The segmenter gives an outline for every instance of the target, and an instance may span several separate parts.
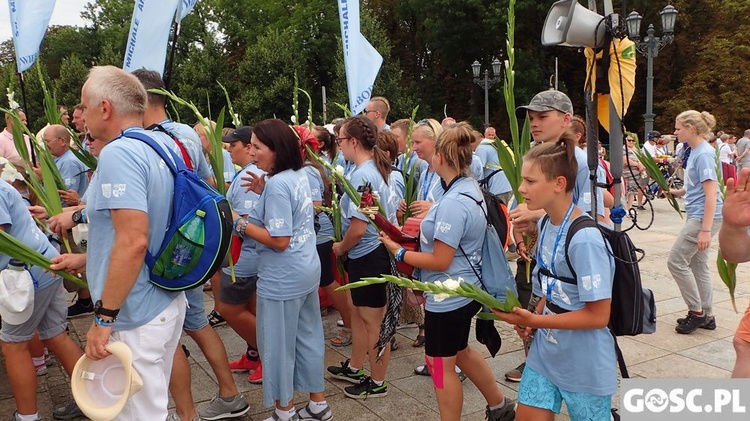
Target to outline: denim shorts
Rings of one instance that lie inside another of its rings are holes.
[[[564,400],[571,420],[611,420],[611,395],[601,396],[585,393],[570,392],[560,388],[554,384],[547,378],[536,372],[527,365],[524,369],[518,396],[518,402],[524,405],[549,410],[556,414],[560,413],[561,405]]]
[[[185,291],[185,294],[188,304],[183,325],[183,330],[190,331],[196,331],[206,327],[209,323],[208,318],[205,312],[204,295],[202,287],[197,287]]]

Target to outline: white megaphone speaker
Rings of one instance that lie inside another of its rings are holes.
[[[552,46],[589,47],[593,48],[603,46],[605,31],[604,17],[579,4],[577,0],[560,0],[553,4],[546,18],[541,37],[541,41],[544,46]]]

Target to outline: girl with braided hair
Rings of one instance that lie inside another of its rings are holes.
[[[351,359],[344,362],[339,366],[328,367],[328,371],[335,377],[355,384],[344,389],[345,396],[357,399],[384,397],[387,393],[386,373],[390,355],[390,347],[386,347],[381,357],[377,356],[376,347],[379,339],[381,323],[386,312],[387,296],[385,283],[351,290],[353,307],[351,313],[353,346]],[[341,128],[336,140],[346,160],[354,163],[355,169],[346,177],[362,193],[369,186],[373,192],[378,192],[382,198],[387,197],[389,188],[387,182],[392,165],[385,151],[377,147],[377,129],[372,122],[363,116],[357,116],[347,120]],[[390,257],[386,249],[378,240],[378,233],[368,222],[369,218],[359,211],[359,203],[353,203],[346,194],[341,197],[343,240],[332,245],[333,252],[338,256],[348,256],[346,266],[350,282],[355,282],[365,278],[391,272]],[[365,376],[363,368],[365,357],[369,354],[371,377]],[[391,215],[388,201],[380,200],[386,215]]]

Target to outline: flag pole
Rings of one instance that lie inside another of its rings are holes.
[[[172,78],[172,74],[175,56],[177,40],[181,29],[181,24],[177,22],[174,22],[174,27],[173,34],[172,43],[169,60],[169,66],[168,64],[165,80],[165,85],[167,90],[169,90],[170,83]]]
[[[28,107],[24,80],[22,72],[17,72],[19,79],[20,86],[24,111],[26,115],[27,122],[31,119]],[[31,153],[32,166],[36,166],[37,162],[36,161],[35,150],[34,146],[30,143],[29,145]],[[32,142],[31,138],[29,138],[29,142]]]

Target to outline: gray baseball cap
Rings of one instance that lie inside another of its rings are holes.
[[[528,110],[533,111],[541,112],[554,110],[569,114],[574,115],[572,103],[568,96],[564,93],[560,91],[550,89],[550,90],[543,91],[534,96],[528,106],[521,106],[516,108],[516,114],[519,120],[525,119]]]

